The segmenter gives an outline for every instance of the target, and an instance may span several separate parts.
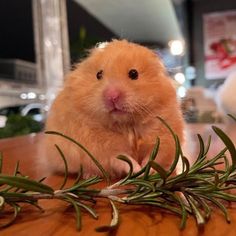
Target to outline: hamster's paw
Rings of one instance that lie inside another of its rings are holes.
[[[83,179],[87,179],[91,178],[95,176],[102,176],[102,174],[101,173],[97,174],[93,172],[85,172],[87,171],[83,172]]]
[[[124,161],[120,160],[116,158],[114,160],[113,158],[111,165],[112,169],[114,172],[116,176],[116,177],[120,177],[125,175],[128,174],[128,173],[130,169],[129,165]],[[129,156],[128,157],[131,162],[133,166],[133,172],[135,173],[141,170],[141,166],[140,165],[136,160]]]

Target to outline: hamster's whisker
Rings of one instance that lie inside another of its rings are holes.
[[[147,116],[151,116],[150,115],[147,111],[142,109],[142,107],[138,106],[136,106],[135,109],[137,114],[141,116],[139,117],[146,118]]]
[[[143,113],[143,110],[139,103],[134,103],[132,106],[133,111],[137,113],[142,116],[144,115],[142,114],[147,112],[145,110]]]
[[[134,109],[141,115],[144,116],[148,115],[149,116],[154,117],[154,115],[150,109],[149,109],[144,105],[140,103],[135,103]]]
[[[144,105],[140,105],[143,110],[147,112],[146,113],[152,117],[155,117],[153,112],[148,108]]]

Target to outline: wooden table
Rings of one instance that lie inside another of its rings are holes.
[[[45,210],[44,214],[31,207],[27,207],[21,212],[13,225],[5,229],[0,231],[0,236],[11,236],[15,235],[22,236],[35,235],[33,236],[66,235],[106,235],[105,233],[99,234],[94,231],[94,228],[105,224],[109,224],[111,215],[111,210],[108,202],[104,200],[98,203],[95,209],[99,214],[99,219],[95,220],[84,211],[82,221],[82,231],[78,233],[75,226],[75,215],[72,209],[68,209],[67,204],[58,200],[41,200],[40,204]],[[162,236],[169,235],[173,236],[182,235],[186,236],[203,235],[220,236],[218,235],[229,236],[236,236],[236,208],[233,204],[229,210],[231,217],[231,224],[226,223],[223,214],[216,209],[203,232],[199,232],[196,226],[194,219],[190,217],[187,223],[186,229],[182,231],[179,230],[180,218],[171,214],[160,212],[158,209],[150,207],[124,206],[119,206],[120,211],[121,223],[115,235],[146,235],[150,236],[158,235]],[[0,149],[4,156],[4,165],[3,172],[9,174],[13,172],[16,161],[20,159],[20,168],[22,172],[34,179],[38,179],[43,177],[43,171],[37,164],[37,159],[40,158],[40,141],[43,137],[43,134],[31,135],[14,138],[0,140]],[[194,137],[192,143],[192,148],[197,150],[195,133],[200,133],[205,137],[210,133],[212,133],[209,125],[188,125],[190,137]],[[45,182],[55,188],[59,186],[62,180],[61,176],[51,176]],[[220,149],[221,142],[213,136],[212,153]],[[236,127],[230,126],[227,131],[233,136],[236,132]]]

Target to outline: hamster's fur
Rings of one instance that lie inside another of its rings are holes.
[[[143,46],[123,40],[114,40],[102,48],[95,48],[85,60],[78,64],[76,68],[67,76],[64,87],[55,100],[51,107],[46,124],[46,130],[59,131],[76,140],[86,147],[97,159],[108,173],[114,178],[121,178],[129,169],[126,163],[115,158],[120,154],[124,154],[130,158],[134,166],[134,170],[138,171],[147,162],[158,135],[161,141],[159,153],[156,160],[165,167],[172,162],[175,150],[174,141],[168,130],[155,116],[161,116],[171,127],[183,142],[183,120],[177,99],[175,89],[166,74],[164,67],[155,53]],[[65,171],[63,163],[53,144],[58,145],[64,153],[67,160],[70,173],[77,173],[81,165],[83,165],[84,177],[95,175],[101,175],[100,171],[90,159],[85,152],[72,143],[59,136],[45,135],[46,154],[42,163],[52,171],[57,172]]]

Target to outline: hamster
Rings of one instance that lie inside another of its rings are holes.
[[[92,50],[87,58],[76,66],[74,70],[70,72],[65,81],[64,86],[54,101],[49,112],[46,124],[46,130],[58,131],[78,141],[92,153],[113,179],[123,177],[129,170],[128,164],[116,158],[120,154],[126,155],[131,161],[136,172],[147,163],[157,137],[161,139],[159,153],[156,159],[164,168],[170,165],[173,160],[175,149],[174,141],[168,130],[156,117],[160,116],[169,124],[182,142],[183,138],[183,120],[175,89],[167,75],[164,67],[160,60],[154,52],[143,46],[123,40],[113,40],[104,47],[98,47]],[[83,150],[64,138],[53,135],[45,135],[45,145],[47,153],[44,160],[44,165],[54,172],[64,172],[64,165],[54,146],[55,143],[61,148],[67,160],[69,173],[78,173],[82,164],[85,178],[95,175],[101,175],[100,171]]]

